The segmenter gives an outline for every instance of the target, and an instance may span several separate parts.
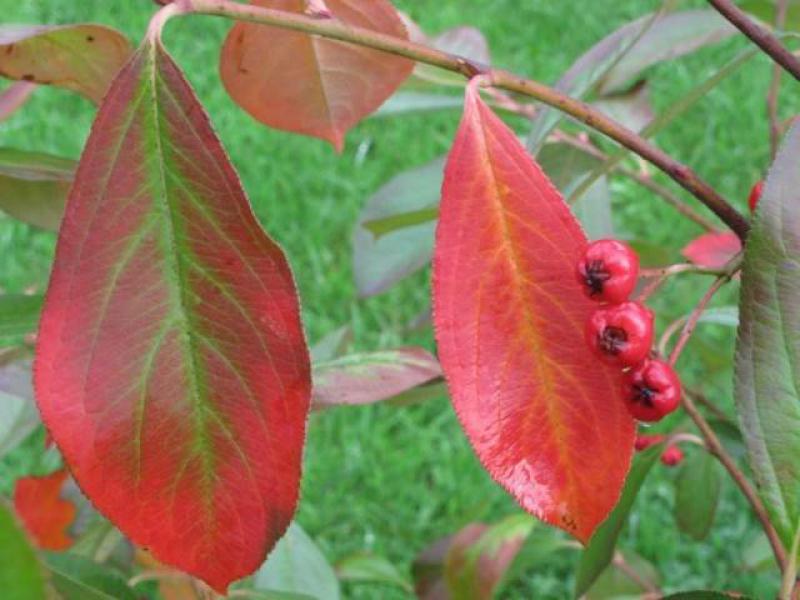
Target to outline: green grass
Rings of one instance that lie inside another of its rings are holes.
[[[263,226],[284,246],[295,271],[303,303],[303,318],[312,342],[345,323],[353,326],[356,349],[388,348],[401,344],[421,344],[433,349],[431,331],[408,334],[405,325],[428,304],[428,274],[419,274],[381,296],[363,301],[356,298],[351,267],[350,235],[361,205],[389,177],[443,154],[449,146],[460,115],[454,112],[364,122],[349,134],[342,156],[322,142],[267,129],[255,123],[228,99],[217,77],[216,54],[228,26],[220,20],[193,17],[171,24],[165,40],[196,89],[237,169]],[[311,418],[299,519],[333,562],[359,550],[382,554],[404,569],[427,544],[473,521],[493,522],[518,510],[513,500],[492,483],[471,452],[446,399],[408,408],[373,407],[333,410]],[[432,33],[461,23],[481,27],[491,44],[494,63],[551,83],[587,48],[623,23],[658,6],[659,2],[636,0],[527,0],[397,0],[396,4]],[[775,596],[777,573],[749,574],[738,570],[745,541],[758,531],[741,498],[727,481],[712,536],[697,544],[676,530],[672,516],[674,472],[657,466],[639,498],[622,546],[652,561],[661,573],[664,589],[735,588],[762,597]],[[712,92],[693,110],[657,137],[660,146],[687,162],[742,209],[750,186],[762,174],[770,159],[764,98],[771,70],[768,61],[760,56]],[[0,125],[1,144],[77,157],[86,138],[94,112],[91,104],[64,91],[42,88],[22,112]],[[115,26],[138,40],[154,7],[147,0],[0,1],[0,12],[6,22],[57,23],[92,21]],[[700,231],[641,189],[623,180],[612,181],[617,231],[669,248],[677,261],[679,249]],[[0,216],[0,288],[10,293],[46,286],[55,237]],[[747,45],[734,39],[677,62],[657,66],[650,71],[655,107],[664,109]],[[733,346],[732,332],[708,327],[698,332],[699,345],[680,362],[685,379],[700,379],[719,404],[731,408],[729,363]],[[526,575],[512,593],[518,598],[567,598],[575,559],[569,555]],[[686,312],[702,292],[696,281],[685,279],[672,283],[656,301],[661,325]],[[380,586],[347,585],[346,598],[402,598],[402,594]],[[798,108],[797,90],[784,94],[784,108]],[[733,303],[736,294],[728,291],[717,303]]]

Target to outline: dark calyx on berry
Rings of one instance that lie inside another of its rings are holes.
[[[627,373],[625,379],[624,396],[626,404],[633,417],[641,421],[650,422],[658,421],[675,410],[679,406],[681,397],[681,386],[679,378],[672,367],[666,362],[655,359],[649,359]]]
[[[626,301],[634,289],[638,278],[639,262],[636,253],[628,246],[622,242],[615,240],[599,240],[589,245],[576,266],[576,277],[588,297],[595,301],[613,304],[617,304]]]
[[[638,364],[648,356],[653,342],[653,313],[639,302],[626,302],[618,305],[599,309],[590,316],[585,329],[586,341],[595,354],[608,363],[623,366],[633,366]]]

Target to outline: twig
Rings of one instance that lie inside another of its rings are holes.
[[[786,569],[787,562],[786,553],[776,531],[770,521],[769,516],[757,493],[733,459],[724,448],[713,430],[697,408],[690,394],[685,392],[682,395],[682,403],[683,407],[700,431],[709,452],[717,458],[733,479],[751,506],[763,529],[769,541],[776,559],[782,572]]]
[[[748,221],[729,203],[691,169],[641,137],[588,105],[534,80],[529,80],[504,70],[494,69],[459,56],[368,29],[347,25],[335,19],[314,19],[301,14],[242,4],[229,0],[173,0],[178,9],[173,14],[201,14],[224,17],[303,32],[371,48],[458,73],[470,78],[479,74],[486,76],[495,87],[536,99],[570,115],[575,119],[606,135],[655,165],[699,199],[724,221],[741,239],[745,239],[749,228]]]
[[[706,408],[719,420],[732,424],[731,418],[704,394],[696,389],[691,389],[687,388],[687,390],[698,403],[703,405]]]
[[[770,85],[767,97],[767,108],[770,126],[770,132],[771,154],[773,158],[776,156],[781,136],[781,128],[779,118],[779,97],[782,72],[780,65],[776,63],[773,67],[772,79]],[[776,13],[775,26],[777,30],[782,30],[785,25],[788,8],[788,0],[778,0],[776,8]]]
[[[696,223],[708,231],[717,231],[715,224],[697,212],[669,190],[655,182],[650,176],[615,164],[615,170],[620,174],[628,178],[657,195],[683,215]],[[561,141],[602,161],[607,161],[610,157],[604,152],[590,143],[580,140],[561,131],[557,131],[552,135],[556,140]]]
[[[730,0],[707,0],[711,5],[723,16],[771,57],[778,64],[800,81],[800,60],[784,47],[779,40],[766,29],[751,19]]]
[[[640,276],[654,279],[640,293],[637,297],[637,301],[641,302],[645,301],[672,276],[683,273],[690,273],[712,275],[719,277],[726,274],[725,269],[711,269],[687,263],[680,263],[657,269],[644,269],[640,272]]]
[[[682,351],[692,334],[707,305],[719,289],[732,278],[741,267],[744,254],[740,253],[726,264],[723,271],[707,291],[686,321],[684,325],[679,338],[669,357],[669,363],[674,366],[679,358]]]

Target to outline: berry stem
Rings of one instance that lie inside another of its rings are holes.
[[[701,267],[687,263],[680,263],[657,269],[644,269],[640,270],[640,275],[644,278],[651,278],[654,280],[648,284],[636,298],[640,302],[644,302],[651,296],[672,276],[683,273],[691,273],[709,275],[713,275],[718,277],[727,276],[728,270],[727,266],[722,269],[712,269]]]
[[[604,134],[656,166],[700,200],[731,228],[744,241],[750,226],[747,219],[741,214],[712,187],[698,176],[695,172],[637,134],[587,104],[534,80],[527,79],[508,71],[478,64],[467,58],[364,28],[347,25],[335,19],[315,19],[301,14],[243,4],[230,0],[173,0],[181,5],[182,12],[218,16],[299,31],[375,49],[461,74],[469,79],[478,74],[482,75],[496,88],[533,98],[567,114],[595,130]]]
[[[783,573],[786,569],[787,563],[786,552],[775,529],[770,522],[769,515],[754,488],[732,458],[724,448],[713,430],[697,408],[690,393],[685,392],[682,396],[682,403],[683,407],[700,431],[709,452],[718,459],[740,489],[755,513],[768,539],[778,564]]]
[[[765,28],[750,18],[730,0],[707,0],[711,5],[725,18],[757,45],[777,63],[793,76],[800,82],[800,60],[781,44],[780,40],[774,36]]]

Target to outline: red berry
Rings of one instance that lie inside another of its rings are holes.
[[[676,409],[680,403],[681,395],[681,384],[678,376],[672,367],[666,362],[656,359],[649,359],[627,373],[625,378],[624,397],[627,406],[633,417],[641,421],[648,422],[658,421]]]
[[[639,302],[626,302],[621,304],[595,311],[588,320],[585,331],[586,340],[590,347],[600,358],[609,363],[624,366],[635,366],[646,358],[651,348],[653,340],[653,313]]]
[[[748,200],[748,204],[751,212],[754,212],[763,192],[764,182],[763,180],[759,180],[752,188]]]
[[[640,435],[636,437],[635,444],[635,451],[641,451],[645,450],[650,447],[664,441],[665,437],[664,435]]]
[[[618,304],[626,301],[634,289],[638,278],[639,263],[638,256],[628,245],[616,240],[599,240],[589,245],[584,254],[576,266],[576,276],[588,297],[595,301],[613,304]]]
[[[667,448],[662,454],[660,458],[661,462],[665,465],[670,467],[675,466],[681,462],[684,458],[684,454],[678,446],[674,445]]]

